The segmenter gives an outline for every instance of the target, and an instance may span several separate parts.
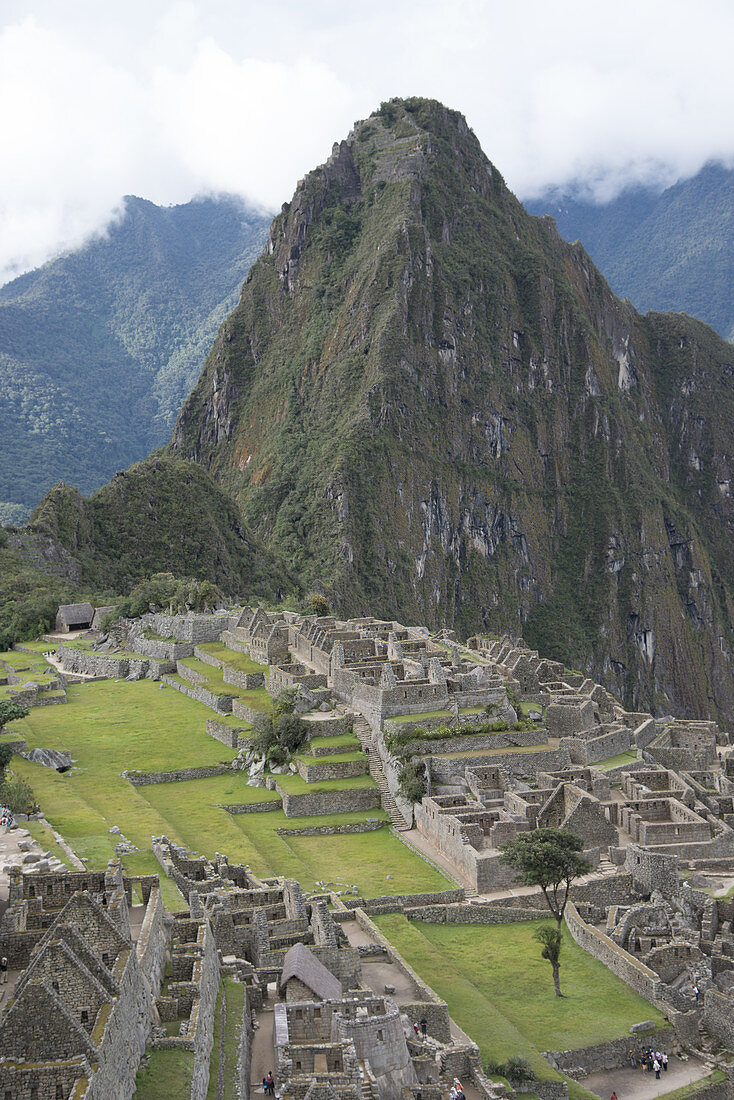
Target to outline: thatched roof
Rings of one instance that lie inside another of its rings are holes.
[[[343,993],[341,984],[336,978],[316,957],[303,943],[297,943],[289,949],[285,956],[282,975],[280,981],[280,989],[283,990],[290,978],[296,978],[318,997],[322,1000],[342,999]]]
[[[69,626],[80,624],[90,624],[94,615],[94,609],[90,603],[77,603],[79,604],[61,605],[58,610],[58,616]]]

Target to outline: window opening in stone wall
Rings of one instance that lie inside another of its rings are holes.
[[[80,1018],[82,1023],[89,1023],[89,1013],[87,1009],[80,1009]]]

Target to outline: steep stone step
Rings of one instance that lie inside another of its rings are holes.
[[[383,807],[390,817],[395,828],[400,831],[407,831],[411,828],[403,816],[389,787],[378,751],[373,738],[371,728],[362,715],[354,715],[353,729],[359,740],[361,745],[367,756],[370,773],[377,785],[380,792]]]

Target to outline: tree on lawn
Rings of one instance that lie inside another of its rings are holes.
[[[562,940],[560,928],[555,928],[551,925],[544,925],[535,930],[534,937],[543,947],[541,954],[543,958],[548,960],[552,967],[555,993],[556,997],[562,997],[559,972],[560,966],[560,956],[562,944]]]
[[[28,716],[29,712],[28,708],[18,703],[11,700],[0,701],[0,730],[4,727],[6,723],[24,718]]]
[[[516,877],[525,885],[540,887],[550,910],[556,920],[559,933],[572,881],[587,873],[592,867],[582,855],[583,842],[568,830],[557,828],[540,828],[529,832],[519,834],[517,839],[502,846],[502,861],[517,872]]]

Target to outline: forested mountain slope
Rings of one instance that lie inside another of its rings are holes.
[[[734,718],[732,505],[730,457],[734,451],[734,350],[705,325],[677,315],[641,315],[615,296],[582,247],[565,244],[551,220],[530,217],[506,187],[461,116],[432,101],[413,99],[388,103],[336,147],[328,163],[307,176],[271,227],[267,248],[248,275],[239,304],[222,327],[197,385],[176,421],[171,451],[203,465],[238,502],[247,525],[310,583],[322,587],[342,612],[392,615],[460,629],[519,630],[545,653],[587,668],[634,705]]]
[[[580,240],[617,294],[628,297],[641,312],[668,310],[685,312],[708,323],[727,340],[734,340],[734,169],[718,164],[707,164],[695,177],[677,183],[661,193],[642,188],[629,189],[607,204],[581,202],[570,194],[552,193],[525,204],[533,214],[548,213],[555,218],[561,235],[568,241]]]
[[[167,439],[178,409],[198,376],[218,327],[235,303],[242,281],[264,242],[270,217],[246,207],[238,198],[223,195],[165,209],[138,198],[126,198],[122,216],[103,235],[0,288],[0,522],[20,519],[58,479],[71,482],[85,492],[93,491],[118,470],[143,457]]]

